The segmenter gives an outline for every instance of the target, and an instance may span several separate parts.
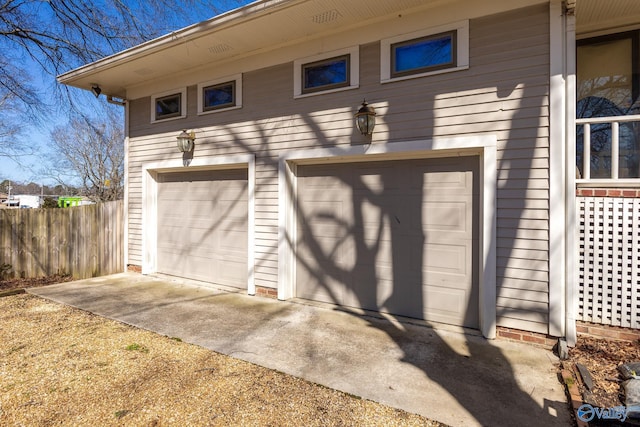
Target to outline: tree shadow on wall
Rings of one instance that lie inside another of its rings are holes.
[[[425,200],[434,191],[425,191],[423,176],[420,172],[406,190],[397,175],[366,171],[353,163],[334,168],[298,167],[298,183],[309,175],[325,183],[314,190],[306,187],[290,197],[297,198],[297,239],[295,243],[297,282],[299,297],[323,300],[341,306],[340,310],[359,316],[361,312],[353,307],[387,313],[380,318],[364,317],[370,326],[384,332],[402,352],[402,361],[418,368],[432,381],[438,384],[452,396],[482,425],[499,425],[509,420],[520,425],[561,425],[567,421],[549,413],[566,414],[566,403],[546,400],[542,406],[530,394],[534,391],[517,381],[511,360],[501,348],[478,336],[464,336],[464,351],[454,347],[436,331],[428,341],[416,342],[413,335],[398,323],[407,317],[424,318],[423,306],[430,307],[431,312],[438,312],[438,305],[448,303],[434,293],[426,294],[441,285],[442,274],[435,274],[430,267],[449,263],[448,254],[437,252],[438,245],[446,249],[447,233],[439,233],[425,226],[431,220],[424,206],[437,204],[435,225],[460,215],[453,204],[447,208],[447,190],[441,191],[441,198]],[[475,243],[472,255],[474,295],[467,294],[464,300],[465,308],[459,324],[479,329],[477,287],[479,270],[478,241],[479,211],[475,202],[470,217]],[[446,160],[431,160],[407,166],[408,161],[391,169],[413,175],[420,167],[441,173]],[[349,196],[332,200],[330,195],[335,187],[346,188]],[[475,196],[478,192],[480,174],[472,172]],[[331,146],[318,129],[317,135],[322,145]],[[469,169],[458,170],[452,165],[450,170],[464,175]],[[386,259],[392,260],[388,266],[381,262]],[[390,107],[385,114],[393,114]],[[517,208],[524,211],[524,203]],[[392,140],[393,131],[391,127],[389,134]],[[302,206],[311,206],[306,212]],[[310,117],[307,122],[313,128]]]

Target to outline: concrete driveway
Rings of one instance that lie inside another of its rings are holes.
[[[381,316],[362,316],[342,310],[296,302],[285,302],[223,291],[179,281],[148,277],[131,273],[65,283],[27,290],[32,294],[191,343],[225,354],[355,395],[409,411],[454,426],[566,426],[572,423],[564,391],[556,376],[557,358],[549,351],[523,344],[493,340],[401,322]]]

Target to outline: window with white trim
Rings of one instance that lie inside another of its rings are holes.
[[[382,83],[466,69],[469,67],[468,20],[460,22],[381,40],[381,79]]]
[[[577,129],[576,144],[577,183],[586,181],[621,180],[637,180],[640,176],[640,31],[631,31],[622,33],[577,40],[576,113]]]
[[[153,123],[162,121],[182,118],[186,117],[186,88],[167,92],[151,96],[151,122]]]
[[[327,93],[357,88],[359,85],[359,50],[357,46],[294,61],[294,97],[301,97],[323,93]]]
[[[215,112],[225,111],[242,107],[242,76],[239,74],[234,76],[198,84],[198,114],[203,114]]]

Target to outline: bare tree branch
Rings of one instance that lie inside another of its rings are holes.
[[[136,2],[121,0],[106,0],[99,2],[84,0],[0,0],[0,99],[6,99],[0,118],[0,156],[13,155],[9,147],[27,118],[34,120],[42,119],[52,110],[51,105],[55,103],[73,111],[76,106],[67,89],[55,84],[55,76],[61,73],[182,27],[247,3],[247,0],[186,0],[178,3],[168,0],[151,0]],[[41,90],[43,80],[50,81],[55,93],[47,94]],[[5,114],[4,106],[10,107],[15,114]]]
[[[78,117],[71,119],[67,125],[58,127],[51,133],[52,145],[48,158],[48,175],[56,177],[59,182],[67,182],[79,180],[84,194],[95,201],[105,201],[121,199],[123,195],[124,173],[123,165],[124,159],[124,133],[122,127],[121,119],[118,114],[112,113],[103,120],[90,120],[85,117]]]

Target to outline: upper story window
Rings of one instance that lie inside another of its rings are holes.
[[[350,82],[349,69],[349,55],[342,56],[328,59],[302,65],[303,83],[302,92],[307,93],[349,86]]]
[[[198,103],[198,114],[201,114],[218,111],[225,111],[231,109],[240,108],[242,105],[242,79],[240,74],[229,78],[198,84],[198,92],[199,96]]]
[[[386,82],[424,76],[469,68],[468,20],[456,23],[381,40],[381,82]]]
[[[151,101],[151,123],[155,122],[186,117],[186,89],[168,92],[152,96]]]
[[[450,32],[419,38],[397,43],[391,44],[391,77],[397,77],[448,68],[452,68],[456,66],[456,57],[455,53],[456,43],[456,31]]]
[[[577,43],[577,81],[576,90],[577,96],[576,111],[577,121],[576,152],[578,172],[578,179],[640,179],[640,115],[639,42],[639,31],[628,32],[580,40]]]
[[[359,54],[358,47],[353,47],[294,61],[294,97],[299,97],[321,93],[357,88],[359,84]]]

